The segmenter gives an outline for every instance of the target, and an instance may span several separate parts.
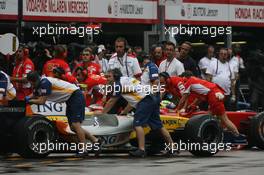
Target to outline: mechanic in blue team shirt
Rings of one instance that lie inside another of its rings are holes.
[[[92,141],[92,142],[100,145],[99,140],[81,127],[81,124],[84,119],[85,113],[85,100],[84,96],[79,88],[75,85],[57,78],[41,76],[41,78],[37,72],[30,72],[27,76],[27,80],[31,83],[34,90],[32,95],[26,97],[26,101],[31,104],[41,104],[39,105],[45,104],[46,101],[59,102],[59,103],[66,102],[66,114],[70,126],[73,131],[76,132],[79,142],[79,143],[84,145],[87,138]],[[87,151],[85,151],[81,150],[76,156],[84,157],[88,155]]]
[[[143,69],[141,77],[141,84],[144,85],[157,85],[157,84],[159,77],[159,70],[156,64],[151,61],[149,57],[145,57],[143,63],[144,66]]]
[[[128,103],[127,107],[120,113],[124,115],[128,113],[132,108],[136,109],[134,117],[133,126],[136,132],[137,137],[138,141],[138,150],[130,152],[130,156],[141,157],[146,157],[145,146],[145,139],[143,127],[148,124],[153,130],[159,130],[163,136],[167,144],[173,145],[173,141],[168,131],[164,128],[162,123],[160,119],[159,102],[160,104],[159,96],[159,92],[155,94],[155,92],[149,92],[149,89],[146,90],[140,83],[137,79],[130,77],[123,77],[121,71],[116,68],[115,69],[109,70],[106,75],[108,85],[112,86],[112,91],[111,98],[107,102],[103,110],[103,113],[107,113],[118,100],[122,96]]]
[[[5,72],[1,71],[1,68],[0,71],[0,106],[5,105],[8,100],[12,100],[16,98],[16,91],[12,83],[11,84],[10,78]]]

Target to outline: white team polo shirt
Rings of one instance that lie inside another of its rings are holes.
[[[206,69],[206,71],[209,66],[211,61],[216,61],[216,58],[214,57],[213,56],[210,60],[209,58],[205,56],[206,57],[204,57],[199,61],[198,65],[201,70],[204,69]],[[201,71],[201,75],[204,80],[206,78],[204,73],[202,72]]]
[[[127,53],[125,53],[122,58],[117,57],[117,54],[114,54],[109,61],[109,69],[112,69],[117,68],[121,70],[123,76],[131,77],[135,77],[134,76],[142,73],[142,72],[139,65],[137,58],[132,57],[127,55]]]
[[[163,72],[167,72],[170,76],[178,76],[180,75],[185,71],[184,66],[178,59],[174,58],[170,62],[166,59],[162,61],[159,67],[159,73]]]
[[[217,60],[213,61],[212,60],[207,70],[206,71],[207,74],[213,75],[212,82],[217,84],[225,90],[225,95],[230,95],[231,91],[231,79],[234,79],[235,77],[233,69],[232,71],[232,67],[228,62],[222,63],[221,61]]]

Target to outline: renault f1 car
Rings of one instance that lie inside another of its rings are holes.
[[[0,146],[0,152],[4,153],[9,152],[15,152],[26,158],[38,158],[45,157],[52,152],[67,152],[72,151],[66,146],[64,150],[58,149],[46,149],[47,147],[41,151],[33,148],[38,144],[43,145],[50,143],[57,144],[61,143],[66,144],[77,142],[77,138],[74,132],[72,132],[68,124],[67,118],[65,115],[65,104],[48,102],[44,105],[38,105],[26,106],[25,102],[10,102],[8,107],[0,107],[0,135],[1,139]],[[189,150],[194,156],[211,156],[217,153],[220,148],[214,146],[222,143],[224,136],[224,131],[219,121],[205,112],[194,113],[183,117],[176,113],[169,112],[160,116],[165,127],[170,133],[175,143],[195,143],[196,145],[214,145],[213,147],[203,147],[199,146]],[[84,129],[90,132],[97,137],[100,137],[103,142],[103,151],[108,151],[127,152],[137,146],[136,136],[132,126],[133,120],[133,116],[104,115],[95,116],[88,108],[86,114],[86,118],[82,125]],[[228,116],[235,124],[239,128],[240,132],[247,135],[249,143],[258,147],[264,150],[264,113],[246,112],[228,112]],[[148,153],[156,153],[167,148],[168,146],[156,131],[152,131],[146,126],[144,130],[146,135],[146,146]]]

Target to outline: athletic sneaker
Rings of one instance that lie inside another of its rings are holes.
[[[146,152],[143,150],[138,149],[134,151],[131,151],[129,152],[130,156],[142,158],[146,157]]]
[[[241,134],[237,135],[239,136],[234,136],[233,141],[232,139],[232,144],[240,144],[238,145],[243,144],[247,144],[248,142],[247,141],[247,137],[245,135]]]
[[[98,157],[102,151],[102,147],[103,143],[101,139],[98,139],[98,143],[97,141],[99,149],[97,150],[95,150],[95,157]]]
[[[180,151],[178,150],[175,151],[169,150],[165,152],[167,153],[163,154],[168,157],[174,157],[179,155],[180,153]]]
[[[87,152],[80,152],[76,153],[77,154],[73,157],[80,158],[88,158],[89,157],[89,153]]]

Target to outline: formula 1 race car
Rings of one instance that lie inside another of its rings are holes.
[[[0,152],[4,153],[9,152],[15,152],[26,158],[38,158],[45,157],[52,152],[68,152],[72,150],[64,144],[77,143],[77,138],[74,132],[71,131],[65,116],[65,104],[55,103],[49,102],[44,105],[36,105],[28,106],[23,102],[10,102],[8,107],[0,107],[0,135],[1,139],[0,148]],[[223,142],[224,132],[222,127],[219,121],[205,112],[194,113],[188,116],[183,117],[176,113],[168,113],[161,116],[161,120],[170,133],[175,143],[179,143],[192,144],[196,149],[188,149],[194,156],[211,156],[217,153],[220,147],[215,147]],[[132,126],[133,116],[103,115],[96,116],[87,108],[86,118],[82,125],[84,129],[86,129],[97,137],[100,137],[103,142],[103,151],[127,152],[135,148],[137,142]],[[264,113],[246,112],[229,112],[228,116],[235,124],[239,128],[240,132],[247,135],[249,143],[258,147],[264,150]],[[148,153],[156,153],[168,147],[157,133],[146,126],[144,130],[146,135],[146,148]],[[51,150],[45,146],[42,150],[34,149],[36,145],[46,145],[49,143],[64,145],[63,150],[54,148]],[[221,147],[224,148],[230,146],[222,143]],[[213,145],[212,147],[207,145]]]

